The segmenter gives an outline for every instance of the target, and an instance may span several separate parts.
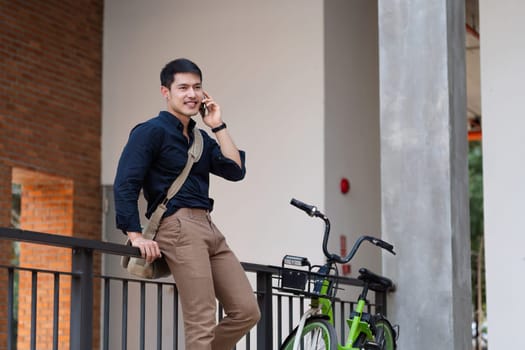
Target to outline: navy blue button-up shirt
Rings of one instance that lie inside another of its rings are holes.
[[[147,201],[147,210],[146,215],[148,219],[159,203],[163,201],[170,186],[183,169],[187,161],[189,147],[193,142],[193,129],[196,125],[195,121],[190,120],[189,128],[190,142],[183,134],[183,125],[175,116],[166,111],[162,111],[158,116],[136,126],[131,132],[127,143],[121,155],[114,184],[114,192],[117,228],[125,232],[142,232],[137,203],[141,188]],[[203,130],[199,130],[203,136],[203,152],[198,162],[194,164],[186,181],[176,195],[169,201],[165,216],[171,215],[179,208],[200,208],[212,210],[213,200],[209,198],[209,173],[214,174],[231,181],[239,181],[245,177],[245,153],[240,151],[242,167],[238,166],[234,161],[223,156],[219,144]]]

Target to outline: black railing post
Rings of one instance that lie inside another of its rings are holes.
[[[14,286],[15,274],[14,270],[11,266],[8,270],[8,324],[7,345],[7,349],[10,350],[15,349],[16,337],[15,327],[14,304],[15,296]]]
[[[261,318],[257,326],[257,349],[273,349],[273,327],[272,316],[273,312],[272,303],[272,273],[259,271],[256,275],[257,277],[257,282],[256,289],[258,303],[261,314]]]
[[[70,350],[91,350],[92,346],[93,312],[92,308],[93,304],[93,253],[92,249],[86,248],[72,248],[72,269],[71,294],[70,339]]]
[[[387,292],[383,291],[376,291],[375,294],[375,300],[376,308],[375,312],[378,313],[382,314],[384,316],[388,315],[387,314]]]

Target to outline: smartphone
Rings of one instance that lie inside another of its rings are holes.
[[[204,118],[207,112],[206,104],[202,102],[199,108],[199,112],[203,118]]]

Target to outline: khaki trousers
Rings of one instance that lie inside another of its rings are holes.
[[[186,346],[186,350],[231,350],[239,340],[256,324],[260,317],[260,313],[253,290],[239,261],[227,245],[224,237],[213,223],[208,212],[202,209],[182,208],[172,215],[162,219],[156,239],[176,282],[183,314]],[[217,325],[216,299],[222,304],[226,315]]]

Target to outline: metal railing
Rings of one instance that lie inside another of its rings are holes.
[[[179,349],[181,321],[176,284],[169,280],[144,280],[95,274],[93,266],[95,252],[120,256],[140,256],[139,249],[120,244],[0,227],[0,238],[21,242],[27,242],[69,248],[72,252],[72,271],[68,272],[13,266],[0,266],[0,270],[7,271],[8,289],[7,310],[0,311],[0,316],[7,311],[7,350],[16,350],[15,279],[16,273],[31,273],[31,294],[30,349],[37,349],[37,328],[44,326],[37,324],[37,308],[38,275],[53,275],[53,295],[48,296],[52,307],[52,349],[67,348],[73,350],[91,350],[99,347],[103,349],[157,349],[168,348]],[[237,349],[275,349],[295,326],[307,306],[308,299],[302,296],[278,292],[275,287],[281,268],[248,263],[241,263],[255,286],[254,290],[261,312],[261,319],[255,328],[238,344]],[[70,301],[69,346],[60,344],[58,326],[60,281],[65,278],[70,279]],[[353,310],[354,301],[336,299],[334,313],[342,341],[346,335],[345,316]],[[102,300],[100,336],[100,344],[93,344],[94,293],[99,293]],[[362,285],[361,281],[352,278],[338,277],[341,290],[338,295],[355,295],[356,288]],[[375,302],[368,305],[369,310],[386,314],[386,292],[375,291]],[[94,282],[98,278],[101,282],[101,290],[94,290]],[[130,307],[130,300],[136,300],[138,305]],[[219,304],[218,319],[224,315]],[[138,324],[129,324],[134,319],[138,320]],[[139,312],[131,318],[130,312]],[[120,329],[120,334],[115,333],[114,329]],[[6,347],[0,343],[0,348]]]

